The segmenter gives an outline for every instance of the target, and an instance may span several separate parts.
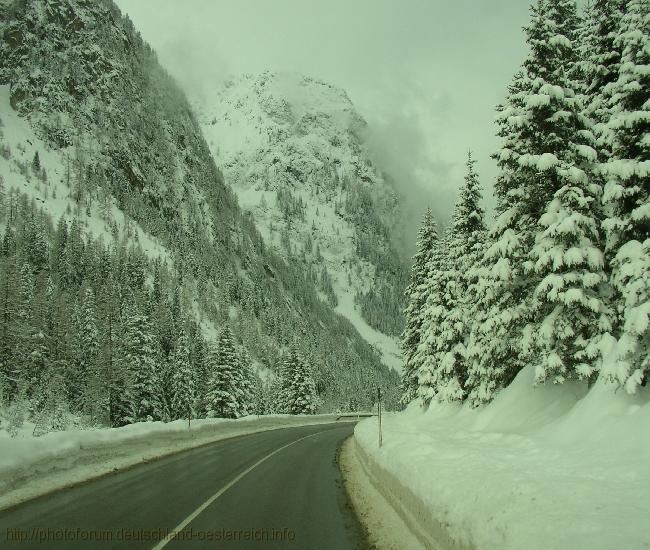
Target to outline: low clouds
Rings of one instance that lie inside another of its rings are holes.
[[[429,206],[441,224],[448,223],[456,195],[457,179],[459,175],[457,163],[448,159],[437,142],[439,134],[428,127],[432,123],[434,128],[440,128],[449,123],[453,100],[447,92],[432,98],[423,86],[415,86],[394,89],[389,101],[380,101],[370,112],[368,129],[365,138],[366,144],[375,163],[382,171],[390,175],[393,184],[403,199],[406,245],[409,254],[413,252],[413,244],[423,211]],[[427,115],[426,110],[434,111]]]
[[[191,98],[189,99],[204,101],[209,99],[214,90],[221,86],[229,75],[236,72],[217,48],[204,48],[197,44],[196,40],[188,36],[179,35],[170,37],[164,58],[160,60]]]
[[[529,19],[527,0],[407,0],[398,3],[393,0],[330,0],[326,2],[306,2],[302,0],[186,0],[116,0],[121,9],[128,13],[143,36],[159,54],[159,58],[190,95],[208,99],[213,89],[231,74],[281,70],[304,73],[344,88],[369,124],[368,144],[380,167],[392,175],[407,204],[408,236],[411,243],[417,223],[427,205],[431,206],[441,223],[447,223],[455,201],[457,188],[463,181],[467,149],[473,149],[484,188],[490,194],[497,167],[489,155],[498,148],[493,122],[495,105],[504,99],[508,83],[526,54],[522,27]],[[494,201],[488,196],[487,209]]]

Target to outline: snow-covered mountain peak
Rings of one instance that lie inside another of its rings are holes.
[[[260,111],[275,123],[300,132],[315,127],[320,128],[326,132],[355,131],[365,126],[365,122],[355,109],[346,92],[342,89],[317,79],[295,73],[267,71],[256,76],[248,74],[227,81],[219,96],[223,105],[239,108],[252,101],[258,104]]]
[[[275,176],[266,184],[276,188],[278,182],[289,183],[286,178],[277,178],[278,168],[286,170],[296,183],[304,183],[307,179],[340,178],[347,173],[360,175],[365,182],[375,182],[378,178],[363,154],[360,136],[367,123],[357,111],[344,90],[319,80],[294,73],[280,73],[268,71],[256,76],[244,75],[227,81],[209,102],[196,106],[204,123],[209,125],[208,132],[212,138],[212,149],[219,164],[227,168],[235,164],[242,153],[255,149],[257,159],[274,168]],[[269,178],[264,174],[252,171],[236,183],[246,186]]]

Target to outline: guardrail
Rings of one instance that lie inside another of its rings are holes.
[[[360,412],[358,413],[348,413],[342,414],[336,417],[336,421],[339,421],[341,419],[357,419],[366,418],[370,417],[377,416],[377,413],[365,412]]]

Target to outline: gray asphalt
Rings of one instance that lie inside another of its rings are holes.
[[[353,425],[338,423],[270,431],[225,440],[148,463],[30,501],[14,508],[0,512],[0,548],[70,549],[75,548],[152,548],[167,534],[165,550],[191,549],[287,549],[314,550],[361,549],[365,547],[362,531],[347,501],[336,462],[338,446],[353,432]],[[299,439],[256,466],[223,492],[219,492],[237,477],[270,453]],[[168,535],[191,516],[191,521],[172,538]],[[217,494],[217,498],[193,518],[193,513]]]

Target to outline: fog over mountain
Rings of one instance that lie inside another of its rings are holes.
[[[485,188],[488,211],[492,205],[490,192],[497,167],[490,156],[499,146],[494,134],[494,106],[504,100],[504,83],[516,71],[524,52],[521,28],[528,20],[528,4],[517,0],[443,2],[410,0],[407,5],[386,0],[334,1],[320,4],[295,0],[280,0],[272,2],[191,0],[180,7],[174,0],[117,0],[117,4],[126,12],[158,54],[163,65],[176,77],[189,95],[203,97],[229,76],[245,72],[257,74],[266,70],[289,70],[319,78],[346,90],[355,106],[368,122],[368,139],[379,166],[391,174],[409,210],[405,218],[408,247],[412,246],[415,227],[428,203],[442,224],[447,224],[463,174],[467,149],[474,150],[481,182]]]

